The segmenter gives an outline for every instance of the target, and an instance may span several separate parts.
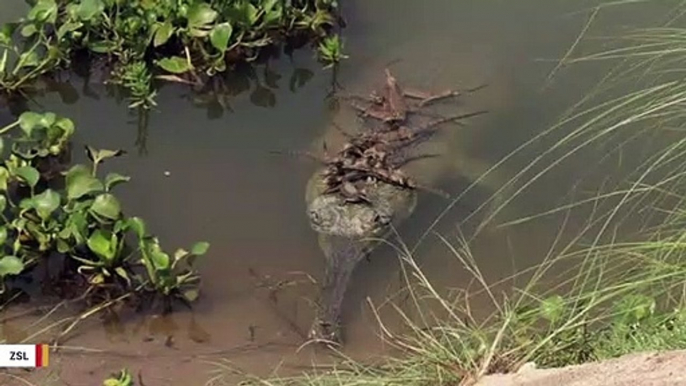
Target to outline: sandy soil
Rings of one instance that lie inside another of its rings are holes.
[[[619,358],[606,361],[554,369],[537,369],[531,365],[525,365],[517,374],[501,375],[490,375],[480,380],[475,386],[550,386],[555,385],[580,386],[667,386],[686,385],[686,350],[660,353],[654,352],[627,355]]]

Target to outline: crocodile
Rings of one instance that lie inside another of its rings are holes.
[[[323,159],[309,154],[324,164],[308,181],[305,198],[310,226],[318,235],[319,245],[326,258],[325,274],[321,284],[317,311],[311,328],[308,334],[310,339],[328,344],[339,344],[343,342],[340,314],[345,293],[351,276],[358,263],[367,256],[378,243],[387,238],[393,230],[411,215],[416,207],[418,199],[418,190],[426,190],[440,194],[444,193],[422,185],[405,174],[402,168],[409,163],[431,155],[412,156],[410,149],[433,136],[443,123],[456,122],[486,112],[482,111],[455,116],[435,118],[422,124],[414,124],[410,118],[423,114],[422,109],[433,102],[461,94],[452,90],[435,94],[415,91],[407,91],[400,87],[395,77],[386,69],[386,82],[381,90],[373,92],[369,98],[361,98],[369,104],[365,107],[352,101],[351,106],[357,110],[362,117],[370,118],[375,122],[354,134],[344,133],[347,139],[339,151],[333,155],[325,154]],[[420,100],[412,104],[408,100]]]

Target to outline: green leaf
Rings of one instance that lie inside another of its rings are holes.
[[[174,28],[171,22],[167,21],[163,23],[160,23],[158,28],[156,30],[154,35],[153,44],[156,47],[160,46],[166,43],[170,39],[174,32]]]
[[[73,134],[75,130],[75,126],[72,120],[67,118],[60,117],[55,121],[54,125],[62,129],[64,137],[69,137]]]
[[[3,51],[2,56],[0,56],[0,80],[3,78],[6,72],[7,61],[8,57],[8,49],[4,48]]]
[[[31,10],[29,12],[27,16],[29,20],[36,21],[41,23],[46,22],[54,23],[56,19],[58,10],[56,2],[53,0],[38,0]]]
[[[101,272],[90,277],[89,282],[90,284],[95,285],[103,284],[105,282],[105,278],[103,274]]]
[[[6,209],[7,201],[6,197],[0,195],[0,212],[2,212]]]
[[[16,23],[5,23],[0,26],[0,45],[10,45],[12,37],[14,33],[20,24],[15,22]]]
[[[121,206],[119,202],[116,197],[109,193],[105,193],[100,195],[96,197],[90,209],[93,212],[97,215],[112,220],[118,219],[121,213]]]
[[[42,118],[42,115],[34,112],[29,111],[21,114],[18,119],[20,127],[26,135],[30,137],[32,133],[33,129],[37,127]]]
[[[200,2],[196,2],[189,7],[187,15],[188,25],[190,28],[194,28],[203,27],[213,22],[217,18],[218,14],[208,3]]]
[[[117,173],[109,173],[105,178],[105,190],[108,191],[112,189],[115,186],[121,183],[129,182],[131,178],[129,176],[125,176]]]
[[[42,193],[33,197],[33,206],[38,214],[44,221],[48,219],[52,214],[60,205],[60,196],[55,190],[47,189]]]
[[[51,127],[55,122],[57,118],[56,114],[51,112],[47,112],[45,113],[40,115],[39,125],[45,128]]]
[[[115,234],[109,234],[99,229],[96,229],[87,240],[87,245],[90,250],[108,263],[114,259],[116,251],[116,243],[117,239]]]
[[[88,21],[92,19],[103,12],[105,7],[101,0],[82,0],[78,6],[76,10],[76,14],[81,20]]]
[[[7,239],[8,231],[7,233],[7,229],[5,226],[1,226],[3,227],[0,227],[0,245],[4,245]]]
[[[8,170],[4,167],[0,166],[0,191],[4,191],[3,192],[7,190],[8,182],[10,175]]]
[[[144,256],[148,258],[152,264],[152,268],[156,271],[165,270],[169,270],[171,263],[170,258],[167,254],[162,251],[157,239],[153,239],[146,242],[144,250],[145,250]]]
[[[194,244],[191,249],[191,253],[194,255],[199,255],[197,256],[203,255],[208,251],[210,244],[207,242],[199,242],[195,244]]]
[[[15,256],[5,256],[0,259],[0,278],[9,275],[18,275],[25,269],[23,261]]]
[[[184,73],[192,70],[192,66],[190,64],[185,58],[177,56],[172,56],[174,57],[169,57],[158,60],[155,63],[160,67],[166,71],[171,73],[178,74]]]
[[[40,176],[38,170],[30,166],[24,166],[16,169],[15,174],[28,184],[31,188],[35,187],[39,180]]]
[[[210,40],[212,45],[218,50],[223,53],[227,50],[228,46],[233,30],[231,24],[227,22],[226,22],[215,25],[210,34]]]
[[[128,274],[124,268],[122,267],[116,267],[114,270],[116,274],[123,278],[130,286],[131,282],[131,281]]]
[[[57,239],[56,242],[57,250],[59,253],[64,254],[70,251],[71,249],[71,247],[65,240],[61,239]]]
[[[21,28],[20,34],[24,37],[27,38],[33,35],[37,32],[37,27],[33,24],[28,24]]]
[[[145,223],[141,218],[137,217],[132,217],[128,219],[128,224],[132,230],[136,233],[137,237],[142,240],[146,235],[146,227]]]
[[[91,175],[90,170],[83,165],[76,165],[67,172],[65,180],[68,200],[77,199],[88,194],[102,191],[104,188],[103,184],[97,179]]]
[[[157,246],[154,251],[151,252],[151,257],[155,266],[156,270],[165,270],[169,269],[170,265],[170,259],[169,255],[165,253]]]
[[[67,22],[61,25],[60,26],[57,31],[57,35],[58,39],[62,39],[68,32],[76,31],[77,30],[83,26],[83,23],[79,22],[71,21],[67,21]]]
[[[87,154],[90,160],[96,163],[99,163],[109,158],[118,157],[125,153],[123,150],[94,149],[90,146],[86,146]]]
[[[183,258],[188,255],[188,251],[185,250],[181,248],[179,250],[178,248],[174,254],[174,260],[179,260]]]
[[[96,53],[108,53],[112,52],[117,48],[116,43],[109,41],[93,41],[95,42],[90,42],[88,45],[88,49]]]

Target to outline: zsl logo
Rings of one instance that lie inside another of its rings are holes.
[[[10,351],[10,360],[13,361],[24,361],[28,360],[28,357],[26,352],[20,351]]]

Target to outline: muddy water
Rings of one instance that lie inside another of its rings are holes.
[[[78,128],[77,145],[127,149],[128,155],[107,165],[133,177],[130,184],[119,191],[129,214],[142,216],[169,249],[187,246],[198,240],[208,240],[212,247],[202,266],[204,296],[192,312],[181,311],[169,319],[128,317],[118,323],[84,322],[66,349],[54,356],[54,370],[70,385],[94,385],[99,377],[124,365],[143,373],[147,385],[202,385],[215,365],[206,363],[224,358],[250,372],[265,374],[284,360],[284,373],[326,356],[307,347],[298,351],[312,316],[310,301],[316,292],[309,277],[318,278],[323,271],[323,259],[304,215],[304,185],[316,166],[306,161],[270,154],[274,150],[319,150],[323,138],[336,143],[332,121],[346,126],[355,123],[349,111],[332,112],[326,97],[332,87],[332,70],[321,71],[308,52],[296,52],[292,61],[287,58],[254,68],[254,79],[233,79],[234,93],[225,110],[193,105],[189,92],[181,87],[165,86],[158,98],[159,107],[150,114],[147,129],[141,130],[134,115],[96,83],[84,94],[84,80],[74,76],[70,82],[80,96],[67,104],[54,93],[36,100],[42,106],[74,119]],[[582,28],[589,13],[575,13],[594,2],[481,0],[476,2],[450,0],[412,1],[373,0],[344,2],[349,27],[343,32],[350,57],[337,72],[337,81],[350,92],[365,92],[378,83],[384,67],[390,65],[400,82],[422,89],[468,88],[486,83],[490,86],[463,100],[463,109],[489,109],[489,114],[429,145],[447,155],[434,163],[415,166],[414,175],[457,194],[502,157],[545,128],[604,74],[604,66],[585,66],[569,71],[547,86],[547,76],[556,64],[547,59],[561,58]],[[360,359],[383,351],[374,317],[364,300],[367,296],[377,305],[402,287],[397,260],[390,249],[381,249],[357,271],[344,311],[347,334],[346,352]],[[472,250],[488,280],[497,280],[540,261],[559,231],[559,217],[501,231],[488,227],[473,241]],[[543,143],[507,163],[462,198],[435,227],[449,237],[472,230],[481,217],[480,204],[533,155],[550,144]],[[504,219],[554,207],[588,168],[589,154],[580,154],[535,184],[505,210]],[[415,250],[419,262],[439,289],[466,287],[470,277],[444,246],[431,236]],[[411,246],[449,203],[441,198],[424,195],[416,214],[400,231]],[[600,34],[618,27],[651,22],[665,10],[640,5],[598,20]],[[24,321],[4,325],[5,337],[16,341],[47,324],[46,320],[28,329]],[[292,74],[312,74],[310,81],[294,92],[288,88]],[[389,326],[400,326],[397,316],[386,306],[380,313]],[[583,215],[571,220],[581,223]]]

